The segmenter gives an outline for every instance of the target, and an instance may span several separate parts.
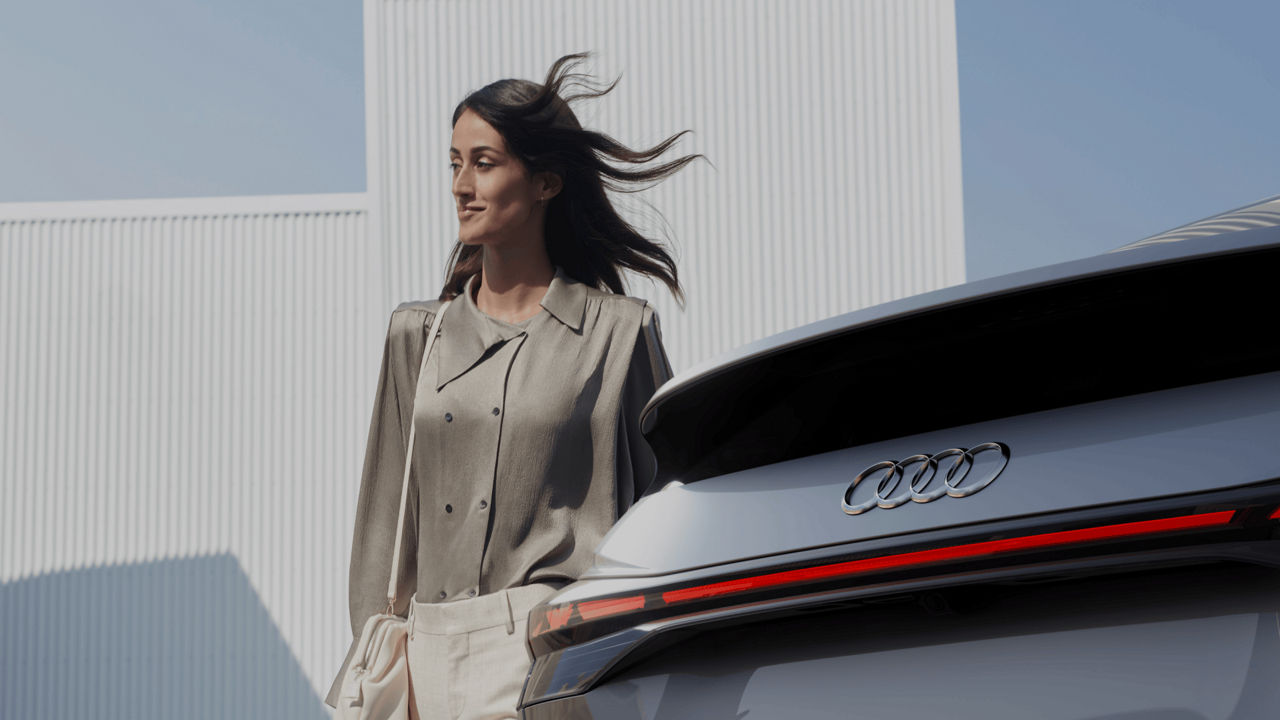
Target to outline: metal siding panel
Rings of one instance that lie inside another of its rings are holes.
[[[369,166],[389,168],[379,180],[385,200],[384,263],[397,271],[386,286],[386,303],[436,296],[456,230],[444,167],[452,106],[468,92],[499,77],[541,78],[555,55],[583,48],[601,51],[592,68],[607,79],[622,71],[623,81],[609,97],[577,110],[585,123],[639,146],[686,127],[696,131],[682,149],[707,153],[719,170],[697,165],[644,195],[669,220],[690,301],[684,312],[662,290],[637,282],[631,292],[646,295],[660,312],[673,365],[678,369],[752,339],[835,314],[963,280],[963,262],[953,8],[945,0],[908,4],[880,1],[786,3],[700,3],[552,0],[534,5],[501,1],[396,0],[379,9],[391,69],[379,79],[383,111],[373,113],[386,155]],[[643,205],[622,200],[628,216],[656,237],[663,228]]]
[[[408,69],[384,77],[384,106],[375,116],[386,155],[370,166],[407,168],[383,172],[384,253],[395,270],[385,287],[386,303],[436,296],[456,229],[444,160],[452,108],[468,92],[500,77],[540,79],[555,56],[584,48],[601,51],[590,68],[606,79],[624,73],[611,97],[575,108],[583,122],[639,147],[684,128],[695,129],[680,150],[705,152],[718,169],[696,165],[644,195],[668,220],[690,301],[683,311],[653,283],[633,282],[631,292],[648,298],[657,308],[676,370],[745,342],[834,314],[964,281],[954,10],[948,0],[909,4],[880,0],[787,2],[703,3],[555,0],[532,4],[504,1],[372,0],[386,16],[414,9],[383,29],[392,67]],[[645,206],[620,198],[620,209],[655,237],[663,228]]]
[[[0,694],[3,716],[77,715],[158,717],[226,702],[233,686],[284,714],[313,713],[346,645],[346,565],[373,387],[388,312],[401,300],[436,296],[456,233],[445,158],[452,107],[467,92],[501,76],[540,79],[554,56],[581,48],[601,51],[592,67],[604,79],[625,73],[612,95],[577,110],[583,121],[638,147],[691,127],[681,151],[706,153],[716,167],[698,163],[643,196],[653,207],[621,197],[623,212],[656,237],[664,230],[651,208],[665,214],[689,298],[684,311],[650,282],[632,283],[658,309],[673,367],[679,368],[752,339],[830,315],[964,280],[954,8],[949,0],[902,4],[885,0],[709,2],[365,0],[367,194],[0,205],[3,388],[0,526],[0,603],[28,623],[6,623],[0,646],[5,658],[30,657],[49,641],[82,692],[50,687],[54,674],[20,661],[15,692]],[[130,671],[146,668],[172,684],[173,693],[134,694]],[[202,661],[173,633],[191,628],[199,642],[219,648]],[[101,617],[88,641],[66,617]],[[280,690],[298,679],[311,689],[297,696]]]
[[[278,715],[318,711],[317,691],[328,681],[345,647],[345,594],[319,591],[345,585],[346,561],[370,406],[387,314],[366,260],[369,250],[364,207],[333,209],[325,196],[316,196],[316,212],[240,213],[231,201],[225,214],[166,214],[182,202],[152,201],[149,217],[98,217],[91,206],[77,219],[74,204],[29,206],[37,221],[0,215],[0,297],[5,303],[0,387],[4,393],[0,530],[0,600],[5,616],[0,653],[22,675],[0,703],[4,717],[168,717],[194,707],[230,711],[230,683],[256,682],[245,671],[256,662],[265,674],[254,693]],[[242,580],[255,605],[220,605],[230,568]],[[144,693],[130,669],[151,672],[168,693]],[[234,629],[260,620],[263,632],[245,636]],[[204,639],[204,647],[183,642],[185,634]],[[151,597],[138,597],[139,586],[153,587]]]

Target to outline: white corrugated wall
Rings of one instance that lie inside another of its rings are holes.
[[[340,658],[350,520],[386,320],[366,231],[364,194],[0,205],[0,476],[4,481],[0,513],[0,635],[0,718],[237,717],[249,706],[255,717],[324,717],[315,690]]]
[[[612,94],[578,107],[580,120],[634,146],[649,145],[684,128],[695,131],[677,148],[705,154],[714,165],[696,164],[642,197],[666,217],[689,298],[686,312],[678,311],[665,290],[636,282],[630,293],[647,297],[658,307],[671,360],[677,370],[754,339],[820,318],[964,281],[958,94],[954,10],[951,0],[548,0],[512,3],[505,0],[388,0],[366,3],[366,82],[369,189],[376,198],[387,278],[385,301],[436,296],[457,229],[449,192],[448,151],[452,110],[467,92],[504,76],[540,80],[556,57],[572,51],[598,51],[590,69],[606,80],[623,75]]]
[[[388,313],[399,301],[435,296],[456,228],[448,190],[449,116],[464,93],[500,76],[539,79],[558,54],[586,49],[599,51],[590,68],[606,79],[624,74],[613,94],[578,109],[581,120],[637,147],[692,128],[680,149],[709,156],[644,196],[669,222],[689,300],[681,311],[662,290],[640,282],[631,291],[655,301],[676,370],[737,345],[812,320],[964,279],[954,15],[951,0],[707,0],[703,2],[591,0],[365,0],[367,192],[362,194],[0,205],[0,619],[0,717],[228,717],[262,706],[269,717],[324,717],[320,699],[347,645],[346,563],[372,395]]]

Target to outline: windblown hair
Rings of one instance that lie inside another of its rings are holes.
[[[634,150],[605,134],[583,128],[568,104],[581,99],[602,97],[616,86],[618,79],[606,86],[596,84],[589,75],[573,72],[589,53],[562,56],[552,65],[543,84],[517,79],[501,79],[469,94],[455,109],[451,120],[454,125],[468,108],[493,127],[503,137],[508,149],[530,174],[546,171],[560,176],[564,186],[547,204],[544,229],[546,246],[551,262],[582,283],[619,294],[626,292],[623,270],[629,270],[664,283],[681,304],[684,298],[674,259],[662,244],[645,237],[617,213],[605,191],[632,193],[651,187],[703,155],[686,155],[657,165],[643,166],[664,154],[687,130],[677,133],[648,149]],[[465,245],[459,241],[451,253],[441,300],[460,295],[468,279],[481,271],[482,247]]]

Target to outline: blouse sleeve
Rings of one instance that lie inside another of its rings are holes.
[[[364,624],[370,616],[384,611],[387,603],[386,593],[395,543],[396,520],[399,510],[409,425],[405,416],[412,408],[401,408],[402,389],[411,390],[410,383],[416,383],[417,363],[412,361],[415,350],[420,358],[422,340],[412,333],[421,314],[396,310],[390,318],[374,400],[356,509],[349,570],[349,606],[352,640],[342,664],[325,699],[326,704],[336,707],[342,680],[351,661]],[[411,472],[405,533],[401,546],[401,560],[395,614],[405,615],[416,584],[417,483]],[[408,374],[408,367],[414,368],[414,376]]]
[[[618,498],[618,515],[622,514],[649,489],[656,475],[656,459],[640,430],[640,413],[655,391],[673,375],[662,342],[658,316],[651,306],[645,304],[638,336],[634,349],[623,392],[620,446],[618,450],[620,486]]]

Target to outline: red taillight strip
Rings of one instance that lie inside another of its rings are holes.
[[[570,620],[574,606],[571,604],[560,607],[550,607],[545,610],[546,621],[545,626],[537,628],[541,632],[560,629],[566,626]]]
[[[644,605],[644,595],[629,597],[613,598],[591,601],[584,601],[577,604],[578,610],[583,620],[590,620],[614,614],[642,609]]]
[[[1269,515],[1268,519],[1280,519],[1280,507],[1278,507]]]
[[[1235,511],[1225,510],[1199,514],[1107,525],[943,547],[772,573],[673,590],[649,596],[641,595],[595,600],[543,608],[536,616],[531,616],[531,634],[535,636],[568,627],[575,609],[582,622],[643,609],[647,605],[655,607],[808,581],[833,579],[880,571],[926,565],[941,562],[1107,540],[1224,526],[1232,522]],[[1269,517],[1280,519],[1280,507]]]
[[[897,569],[946,561],[1119,538],[1221,526],[1231,523],[1234,511],[1228,510],[1201,514],[1132,522],[958,545],[844,562],[719,582],[664,592],[661,597],[665,603],[671,604],[799,582],[828,579],[891,569]]]

